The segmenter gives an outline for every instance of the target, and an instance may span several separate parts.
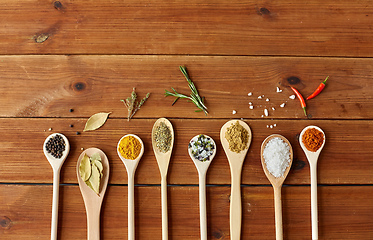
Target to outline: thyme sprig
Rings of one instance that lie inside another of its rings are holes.
[[[127,115],[128,120],[128,122],[141,107],[149,97],[151,93],[147,93],[147,94],[144,98],[139,101],[141,102],[136,102],[137,96],[136,92],[134,87],[133,90],[131,94],[131,96],[124,100],[121,100],[127,108],[128,110],[128,117]]]
[[[185,67],[183,66],[179,66],[181,72],[182,72],[186,79],[189,87],[191,91],[190,97],[183,94],[179,93],[173,88],[171,86],[171,88],[174,92],[174,93],[167,90],[165,90],[165,96],[172,96],[176,97],[176,98],[172,104],[173,106],[179,98],[186,99],[190,100],[192,102],[200,109],[195,112],[199,112],[203,111],[207,116],[208,113],[207,108],[204,103],[204,97],[201,98],[196,87],[189,77]]]

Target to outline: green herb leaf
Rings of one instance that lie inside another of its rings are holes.
[[[107,113],[97,113],[91,116],[87,121],[85,127],[83,131],[90,131],[95,130],[101,127],[106,121],[108,117],[111,112]]]

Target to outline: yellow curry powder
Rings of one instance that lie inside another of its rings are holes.
[[[142,147],[140,141],[136,138],[132,136],[126,136],[128,137],[124,137],[120,142],[118,148],[118,150],[125,159],[135,160],[139,155]]]

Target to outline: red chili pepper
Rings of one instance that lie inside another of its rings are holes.
[[[293,87],[290,88],[294,91],[294,92],[298,98],[301,104],[301,106],[305,114],[305,116],[307,116],[306,109],[306,104],[304,99],[302,95]]]
[[[312,99],[313,98],[319,94],[325,87],[325,84],[328,79],[329,76],[326,77],[326,78],[318,87],[314,92],[315,93],[312,93],[309,97],[308,96],[306,100]]]

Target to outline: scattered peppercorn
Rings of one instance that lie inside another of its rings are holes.
[[[52,155],[54,157],[59,159],[60,158],[63,156],[63,152],[65,151],[65,145],[66,145],[64,140],[61,136],[57,134],[58,135],[53,136],[49,139],[45,145],[45,147],[46,151]]]
[[[73,127],[73,125],[71,124],[68,126]]]
[[[73,109],[68,110],[71,112],[72,112],[75,110]]]
[[[79,135],[80,133],[81,132],[76,132],[76,135]]]

